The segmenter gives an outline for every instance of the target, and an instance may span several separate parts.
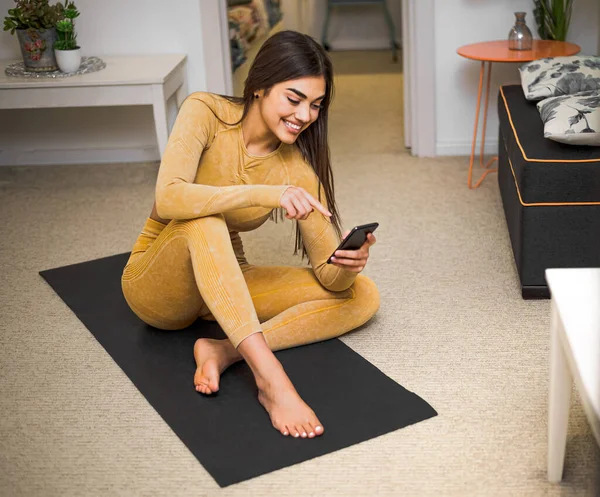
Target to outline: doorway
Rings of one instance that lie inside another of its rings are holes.
[[[396,137],[416,156],[435,156],[435,86],[434,69],[435,51],[434,26],[434,0],[403,0],[400,4],[401,12],[401,22],[396,24],[396,31],[401,34],[400,52],[403,87],[397,90],[403,93],[403,132]],[[202,25],[202,38],[206,71],[207,91],[224,94],[234,94],[234,74],[231,61],[230,36],[227,7],[227,0],[199,0]],[[308,34],[320,41],[323,16],[326,0],[278,0],[284,17],[282,22],[272,29],[295,29]],[[338,47],[332,42],[332,56]]]

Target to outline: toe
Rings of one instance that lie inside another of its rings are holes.
[[[295,427],[296,430],[301,438],[305,438],[307,437],[307,433],[306,431],[301,424],[297,424]]]
[[[274,420],[272,420],[272,426],[284,436],[288,436],[289,434],[289,430],[287,426],[280,423]]]
[[[308,423],[304,423],[301,427],[300,425],[301,430],[301,434],[302,438],[306,438],[308,437],[311,430],[310,426]]]
[[[319,423],[313,426],[315,426],[315,435],[321,435],[324,431],[324,430],[323,426]]]
[[[198,391],[203,394],[208,395],[212,393],[210,388],[207,385],[203,384],[199,384],[197,388]]]

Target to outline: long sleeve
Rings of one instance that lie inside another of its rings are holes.
[[[327,263],[328,258],[338,246],[340,241],[334,228],[329,219],[317,211],[313,211],[306,220],[299,221],[299,226],[310,263],[317,278],[324,287],[331,291],[342,291],[348,289],[354,282],[357,274]],[[294,178],[295,186],[301,186],[318,200],[318,179],[308,164],[306,170],[301,179]],[[327,207],[326,197],[321,187],[321,203]]]
[[[156,187],[156,206],[159,216],[166,219],[190,219],[208,216],[246,207],[256,207],[277,208],[281,197],[288,185],[250,185],[216,186],[194,183],[202,154],[209,147],[216,133],[219,121],[209,106],[204,100],[206,94],[196,93],[186,99],[180,110],[166,147],[159,170]]]

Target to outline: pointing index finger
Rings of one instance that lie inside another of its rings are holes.
[[[314,207],[327,217],[331,217],[332,213],[328,211],[325,207],[310,194],[306,192],[306,196],[309,201],[313,207]]]

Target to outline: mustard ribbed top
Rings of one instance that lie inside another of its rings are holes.
[[[169,139],[159,170],[156,189],[156,206],[159,216],[166,219],[190,219],[223,213],[230,233],[238,262],[244,262],[243,248],[238,233],[255,229],[264,223],[274,209],[280,207],[280,198],[289,185],[301,187],[319,199],[319,181],[311,166],[307,164],[297,146],[282,143],[276,150],[265,156],[255,156],[245,148],[241,124],[229,125],[223,123],[236,123],[242,115],[243,107],[211,93],[197,92],[190,95],[182,105]],[[298,222],[311,265],[321,284],[329,290],[340,291],[347,289],[355,282],[356,274],[327,264],[326,261],[340,242],[329,220],[315,210],[307,219]],[[321,188],[321,202],[326,206],[326,198]]]

